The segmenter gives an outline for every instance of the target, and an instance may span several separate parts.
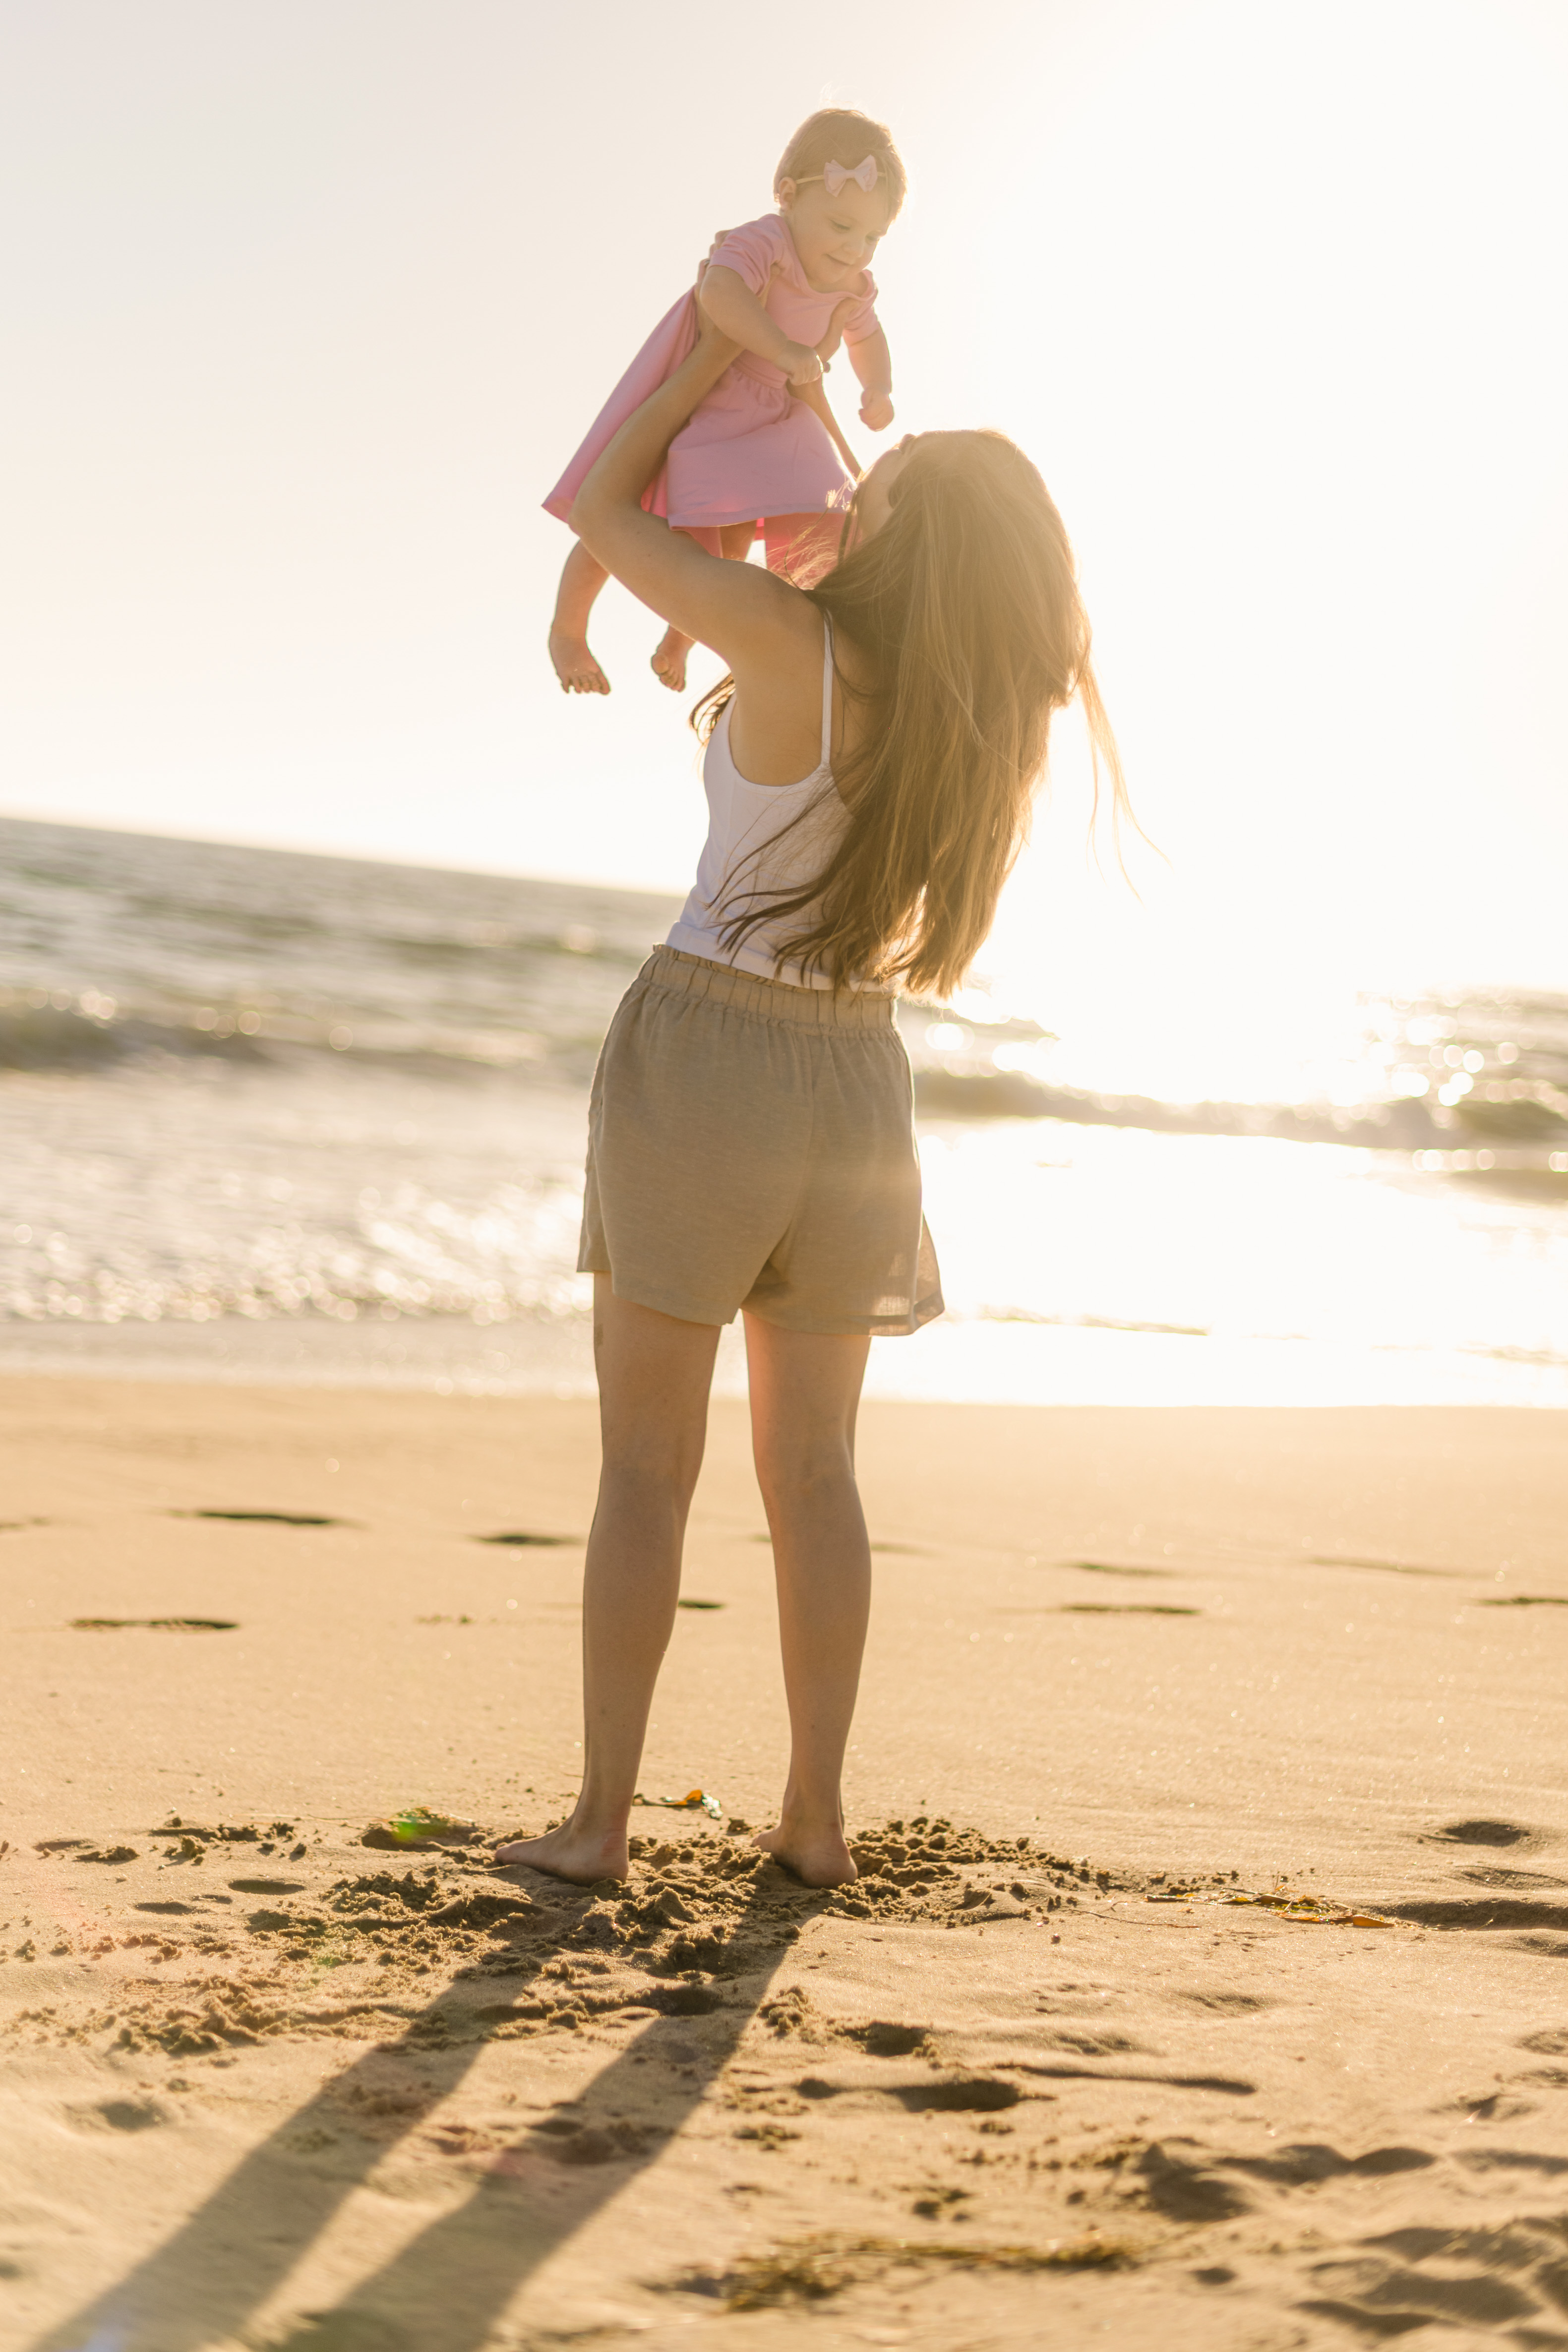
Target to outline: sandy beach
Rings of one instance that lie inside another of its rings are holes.
[[[1479,1411],[1044,1411],[883,1404],[865,1409],[860,1455],[880,1580],[847,1798],[866,1875],[854,1890],[814,1895],[750,1853],[744,1826],[767,1819],[785,1752],[766,1548],[740,1404],[718,1403],[643,1786],[649,1799],[711,1791],[721,1815],[648,1809],[632,1884],[580,1892],[488,1863],[489,1839],[558,1816],[577,1772],[576,1590],[597,1455],[587,1403],[63,1381],[5,1383],[4,1924],[0,2342],[34,2352],[306,2347],[371,2352],[582,2343],[1065,2345],[1334,2346],[1441,2326],[1444,2344],[1568,2345],[1568,1842],[1560,1717],[1568,1647],[1568,1455],[1555,1414]],[[399,1850],[390,1822],[420,1807],[452,1826]]]

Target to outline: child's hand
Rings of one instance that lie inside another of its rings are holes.
[[[794,341],[786,341],[778,352],[777,363],[784,371],[789,383],[794,386],[808,385],[818,381],[826,372],[824,362],[816,348]]]
[[[868,390],[863,394],[859,407],[859,415],[869,430],[879,433],[887,430],[893,420],[895,412],[891,398],[887,393],[878,390]]]

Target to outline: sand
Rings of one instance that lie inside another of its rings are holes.
[[[1562,1731],[1568,1672],[1568,1448],[1558,1415],[1496,1411],[1070,1411],[871,1405],[860,1446],[879,1584],[847,1794],[867,1875],[847,1894],[809,1895],[747,1848],[778,1789],[784,1744],[766,1552],[740,1405],[716,1405],[687,1574],[681,1612],[642,1782],[649,1798],[712,1791],[721,1816],[648,1809],[630,1886],[578,1892],[488,1864],[487,1842],[558,1815],[577,1770],[576,1586],[596,1462],[592,1409],[580,1403],[40,1380],[0,1383],[5,1772],[0,1792],[0,2345],[100,2352],[426,2352],[564,2344],[1294,2347],[1364,2344],[1429,2326],[1434,2343],[1568,2347],[1568,1826]],[[400,1848],[388,1822],[419,1806],[448,1826]]]

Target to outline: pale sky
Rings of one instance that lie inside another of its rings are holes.
[[[889,121],[913,190],[879,262],[901,429],[993,423],[1040,464],[1074,535],[1136,804],[1171,865],[1138,864],[1143,907],[1085,872],[1081,775],[1066,730],[1055,803],[1005,917],[1002,960],[1039,952],[1062,989],[1168,990],[1173,971],[1287,987],[1304,972],[1566,986],[1568,540],[1568,13],[1554,0],[1058,0],[692,5],[660,16],[619,0],[585,11],[479,0],[0,0],[5,499],[0,559],[0,804],[8,812],[616,882],[684,887],[703,819],[684,711],[647,673],[656,623],[612,587],[594,637],[616,688],[607,704],[561,698],[542,643],[566,532],[537,503],[716,228],[765,211],[777,152],[814,105],[851,101]],[[830,380],[853,438],[874,455],[840,370]]]

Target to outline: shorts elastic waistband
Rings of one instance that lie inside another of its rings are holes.
[[[638,977],[666,991],[726,1005],[749,1015],[782,1024],[821,1030],[890,1030],[894,1024],[894,997],[879,992],[811,988],[773,981],[658,944]]]

